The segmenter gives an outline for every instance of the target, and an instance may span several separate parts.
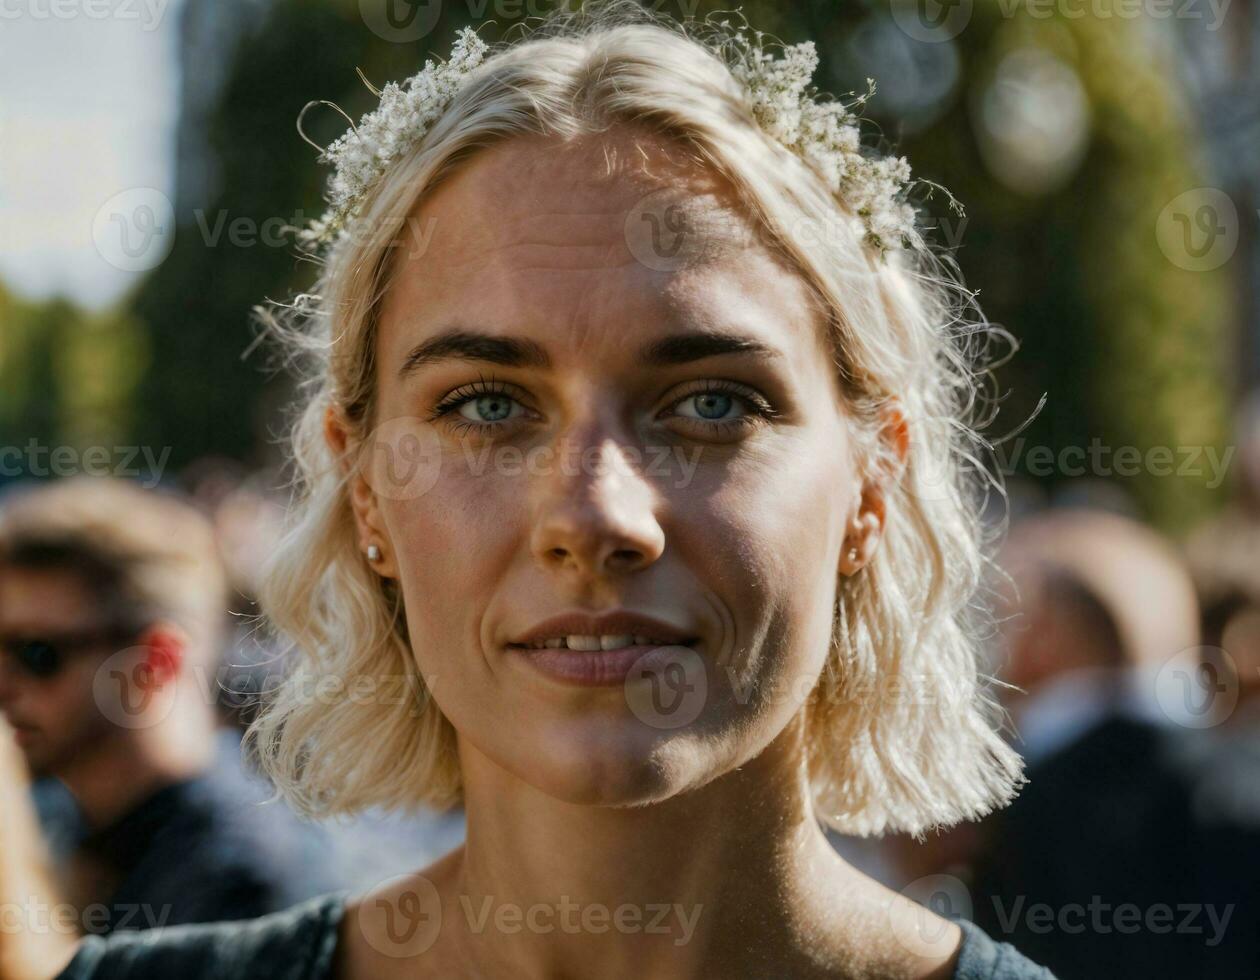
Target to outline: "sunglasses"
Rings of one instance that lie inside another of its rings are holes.
[[[0,652],[29,676],[38,679],[48,679],[54,677],[62,670],[73,655],[100,645],[134,636],[134,631],[115,626],[90,630],[48,636],[0,637]]]

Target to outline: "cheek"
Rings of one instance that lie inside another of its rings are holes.
[[[846,517],[859,492],[843,434],[826,438],[806,432],[798,439],[782,439],[773,451],[726,475],[713,493],[693,498],[694,514],[680,523],[697,533],[690,544],[694,553],[704,555],[707,576],[734,626],[735,644],[724,652],[737,681],[786,685],[807,692],[828,651],[838,574],[837,565],[845,531]]]
[[[483,472],[479,476],[461,464],[444,466],[442,475],[424,495],[412,500],[385,502],[382,510],[390,545],[393,549],[414,649],[424,653],[436,644],[460,644],[465,648],[480,641],[478,631],[482,607],[494,594],[512,548],[520,546],[511,535],[516,522],[508,519],[514,507],[520,506],[519,480]],[[432,664],[421,662],[426,671]]]
[[[750,573],[750,584],[770,590],[799,589],[807,579],[834,573],[847,514],[857,500],[858,488],[843,432],[830,437],[807,430],[778,440],[770,448],[724,474],[721,483],[698,502],[712,513],[710,520],[725,526],[713,545],[734,550],[731,558]]]

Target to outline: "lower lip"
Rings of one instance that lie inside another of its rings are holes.
[[[611,686],[624,684],[637,664],[645,668],[665,662],[677,651],[684,649],[694,650],[697,644],[638,645],[609,650],[589,651],[573,650],[566,648],[544,648],[508,647],[509,651],[519,654],[539,671],[557,680],[579,686]]]

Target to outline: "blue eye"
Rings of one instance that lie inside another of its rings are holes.
[[[523,413],[524,409],[520,402],[499,383],[484,378],[454,390],[436,406],[430,414],[430,420],[437,420],[456,411],[459,418],[451,420],[451,426],[457,432],[487,433],[494,429],[503,428],[507,422]],[[513,411],[515,405],[520,411]]]
[[[676,400],[669,415],[703,427],[709,433],[730,432],[751,427],[774,418],[779,413],[755,390],[734,382],[697,382],[697,387]],[[450,423],[455,431],[484,433],[503,428],[512,420],[526,413],[526,407],[501,384],[492,380],[480,379],[451,392],[432,412],[429,419],[436,420],[455,412],[459,416]],[[677,409],[690,403],[694,406],[695,415]],[[732,410],[741,407],[745,410],[733,418],[727,417]]]
[[[722,381],[706,381],[698,383],[697,387],[675,402],[674,417],[686,420],[690,424],[703,427],[707,433],[714,435],[738,434],[743,430],[749,430],[776,417],[779,413],[756,390],[736,382]],[[695,415],[679,409],[689,404],[693,406]],[[733,417],[727,417],[733,409],[742,409],[741,413]]]
[[[734,406],[735,400],[730,394],[719,391],[710,390],[689,395],[677,404],[682,405],[690,401],[694,403],[700,421],[717,422],[722,421],[722,417]],[[686,418],[691,416],[679,415]]]
[[[473,397],[463,402],[458,409],[460,415],[473,423],[492,422],[498,422],[510,417],[512,406],[520,404],[504,392]],[[470,407],[473,411],[472,416],[464,411]]]

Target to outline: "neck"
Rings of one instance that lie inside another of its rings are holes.
[[[600,977],[809,977],[847,974],[872,954],[865,939],[887,922],[889,893],[851,868],[835,853],[813,815],[801,750],[801,725],[795,724],[754,759],[699,788],[647,806],[619,807],[567,804],[538,791],[462,745],[468,825],[467,840],[454,871],[462,959],[477,967],[469,975],[532,977],[589,975],[595,963]]]
[[[187,725],[178,725],[175,717],[149,728],[114,731],[110,736],[99,739],[91,751],[79,754],[71,765],[57,774],[74,796],[88,826],[95,829],[110,824],[163,787],[198,776],[210,768],[214,750],[212,729],[191,731]]]

